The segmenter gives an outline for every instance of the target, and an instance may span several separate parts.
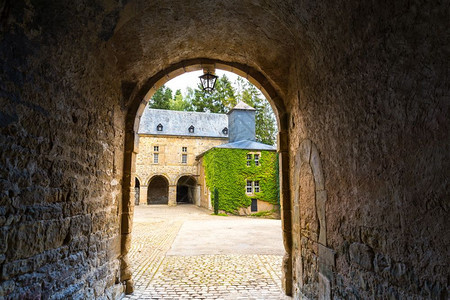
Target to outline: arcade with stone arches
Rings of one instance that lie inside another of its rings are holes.
[[[165,175],[152,175],[150,179],[148,180],[146,185],[141,185],[139,189],[134,190],[140,194],[139,199],[145,199],[145,201],[141,201],[136,205],[145,204],[149,205],[158,204],[165,204],[173,206],[179,204],[198,204],[199,195],[198,197],[199,187],[195,174],[184,174],[170,179]]]
[[[448,55],[448,3],[398,0],[394,3],[343,1],[233,0],[220,2],[143,0],[109,1],[47,1],[44,6],[34,1],[5,1],[0,7],[1,24],[0,55],[1,72],[0,149],[0,262],[2,270],[0,289],[7,300],[34,297],[75,298],[117,298],[134,290],[129,258],[136,188],[135,159],[138,152],[139,119],[151,96],[163,83],[180,74],[210,66],[230,71],[249,79],[269,100],[277,117],[280,175],[282,228],[285,251],[282,281],[285,293],[296,298],[362,298],[448,299],[449,292],[448,237],[446,225],[448,221],[449,104]],[[139,177],[140,191],[148,180]]]

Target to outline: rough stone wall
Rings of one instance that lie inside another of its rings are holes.
[[[449,29],[446,25],[449,11],[448,4],[425,1],[408,2],[402,1],[384,5],[380,2],[366,3],[323,2],[310,5],[310,1],[299,1],[297,13],[299,22],[308,27],[308,37],[299,37],[307,43],[313,39],[315,47],[303,50],[310,55],[299,55],[292,69],[289,109],[292,115],[290,119],[291,157],[295,157],[304,139],[309,139],[316,144],[322,163],[327,194],[326,206],[327,246],[336,252],[328,266],[335,264],[329,277],[332,285],[331,295],[335,299],[447,299],[449,286],[449,240],[448,221],[450,193],[448,183],[449,171],[449,84],[448,61]],[[310,190],[311,172],[301,164],[301,160],[291,160],[292,180],[300,173],[300,181],[293,181],[292,198],[300,201],[300,217],[293,215],[294,239],[304,237],[303,228],[316,229],[319,214],[313,212],[309,200],[304,203],[304,197],[315,197]],[[316,298],[320,293],[320,267],[314,267],[318,254],[316,244],[294,245],[295,253],[303,256],[303,264],[311,262],[312,269],[303,269],[303,274],[318,286],[311,291],[308,284],[294,283],[298,288],[296,298],[302,293]],[[299,266],[295,266],[296,272],[301,271]]]
[[[129,247],[133,204],[120,202],[122,186],[126,192],[133,170],[134,130],[131,124],[156,75],[176,64],[183,71],[185,61],[203,58],[220,61],[258,79],[268,92],[279,115],[283,197],[294,202],[284,203],[283,220],[288,263],[294,258],[294,293],[341,299],[375,298],[444,299],[448,297],[449,236],[448,231],[449,167],[449,50],[448,3],[435,1],[396,1],[391,3],[362,1],[262,0],[228,0],[213,4],[203,1],[127,1],[37,1],[5,0],[0,5],[0,264],[1,272],[0,295],[6,298],[75,298],[112,297],[114,283],[130,278],[126,268],[130,261],[122,260],[122,278],[119,273],[118,259]],[[323,173],[323,188],[315,182],[314,160],[297,157],[308,140],[315,145]],[[119,218],[123,208],[125,221],[120,225]]]
[[[165,176],[169,181],[169,185],[176,185],[179,177],[184,174],[188,174],[197,175],[196,156],[213,147],[226,143],[228,139],[206,138],[197,138],[170,136],[164,137],[158,136],[140,135],[139,140],[139,152],[136,158],[136,174],[142,181],[142,185],[148,185],[150,179],[156,174]],[[159,146],[159,160],[158,164],[153,163],[153,146]],[[182,163],[182,154],[187,154],[187,164]],[[182,152],[182,147],[187,147],[187,153]]]
[[[208,209],[212,209],[211,197],[211,193],[207,187],[206,184],[206,177],[205,170],[203,162],[204,161],[204,157],[203,156],[199,158],[198,163],[197,176],[198,174],[198,181],[200,185],[200,206]]]
[[[124,112],[120,106],[120,85],[112,81],[114,70],[110,64],[110,58],[102,54],[102,35],[108,35],[106,8],[88,1],[66,1],[3,1],[0,5],[1,24],[0,39],[0,280],[0,299],[59,299],[116,298],[122,292],[119,278],[121,186],[123,160]]]

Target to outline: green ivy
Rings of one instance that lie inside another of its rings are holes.
[[[278,169],[277,154],[273,151],[254,151],[239,149],[213,148],[204,155],[203,162],[205,169],[207,186],[212,192],[216,187],[219,191],[220,197],[219,209],[231,213],[236,213],[242,207],[247,207],[251,205],[251,197],[246,196],[246,180],[250,180],[254,181],[259,180],[261,192],[255,193],[254,197],[275,205],[279,204]],[[253,158],[251,166],[247,166],[247,154],[250,152],[260,152],[259,166],[255,166]]]

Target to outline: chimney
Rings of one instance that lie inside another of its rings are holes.
[[[232,108],[228,114],[229,141],[230,143],[243,140],[255,141],[255,116],[256,110],[252,107],[241,101],[233,108]]]

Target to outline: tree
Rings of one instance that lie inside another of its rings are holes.
[[[148,104],[149,108],[162,109],[170,109],[170,103],[172,99],[172,90],[169,88],[163,85],[162,87],[157,90],[150,100]]]
[[[163,86],[155,92],[149,103],[149,108],[154,108],[184,111],[211,112],[212,113],[226,113],[236,105],[238,101],[242,101],[256,109],[255,124],[256,137],[257,141],[267,144],[274,145],[276,142],[276,127],[275,118],[270,105],[260,92],[254,85],[239,76],[236,82],[236,89],[227,77],[228,76],[224,75],[217,79],[215,87],[212,93],[204,93],[199,83],[196,89],[188,88],[187,94],[184,98],[180,90],[176,90],[174,98],[170,88]]]
[[[229,111],[233,106],[237,104],[234,88],[228,78],[224,74],[222,77],[217,79],[214,89],[212,93],[204,93],[200,85],[194,90],[188,89],[187,99],[191,102],[194,110],[200,112],[225,113]]]
[[[183,98],[181,91],[182,90],[177,90],[174,97],[175,98],[170,100],[170,105],[169,109],[171,110],[182,111],[192,111],[193,109],[191,103]]]

